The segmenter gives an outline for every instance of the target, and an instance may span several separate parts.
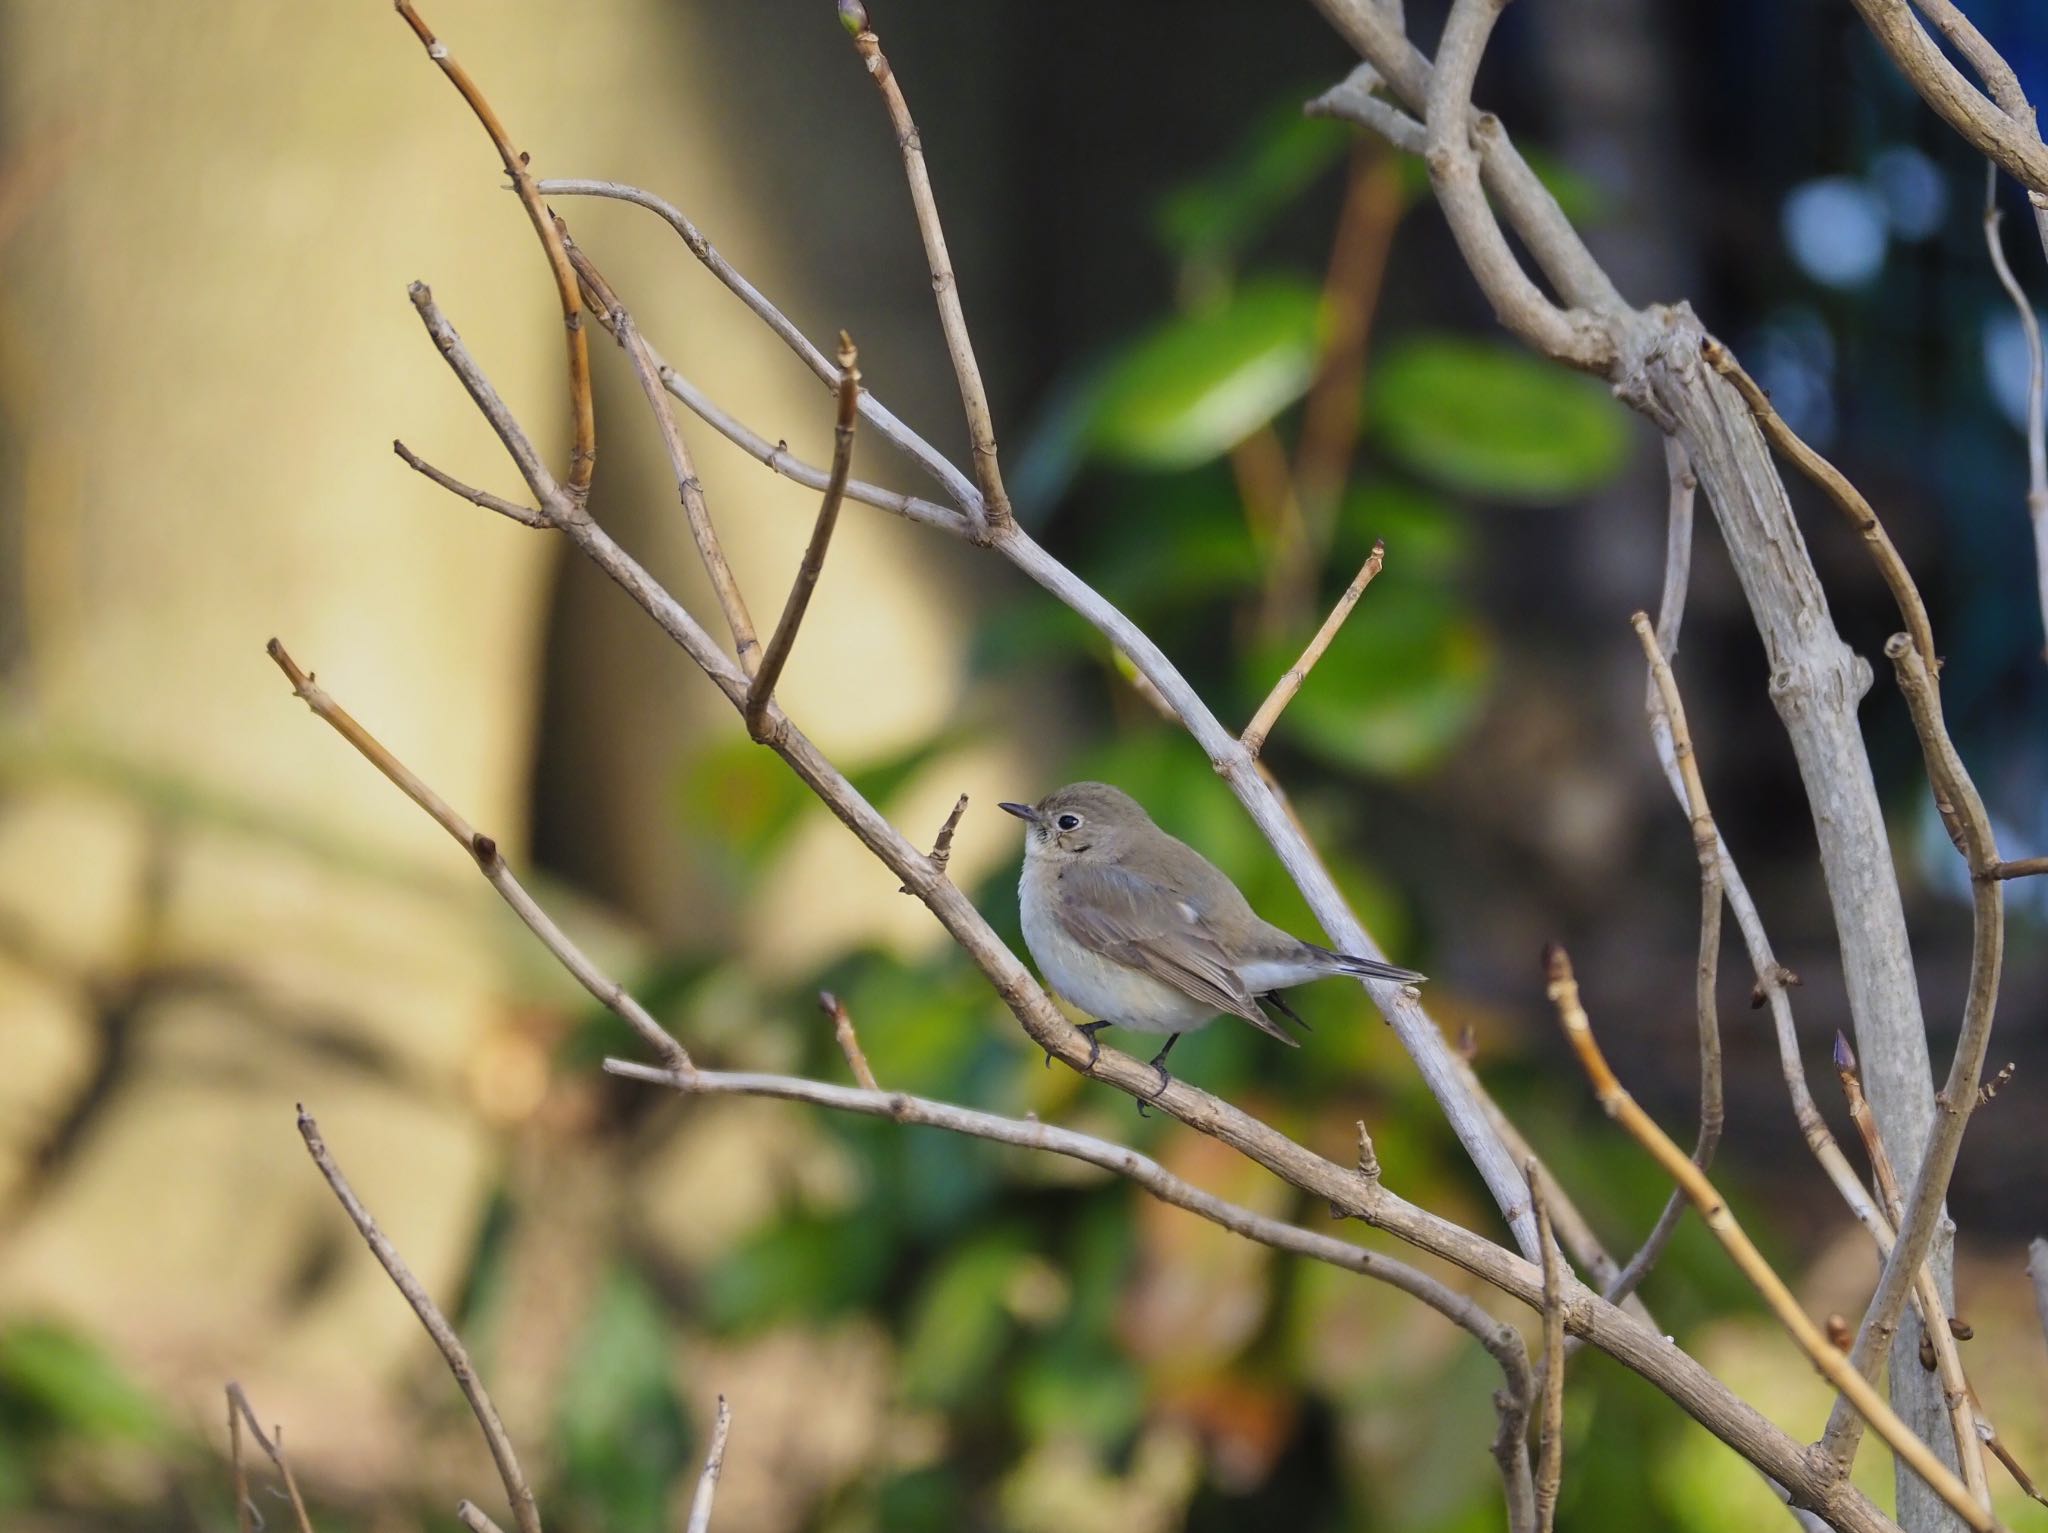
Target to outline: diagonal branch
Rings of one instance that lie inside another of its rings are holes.
[[[717,1402],[714,1424],[706,1462],[695,1491],[685,1533],[708,1533],[717,1486],[722,1472],[732,1413],[724,1396],[720,1395]]]
[[[858,0],[840,0],[839,13],[867,70],[878,87],[900,149],[917,224],[925,250],[940,323],[958,385],[969,434],[975,480],[982,502],[977,532],[981,537],[1003,530],[1012,523],[1012,512],[1000,472],[991,412],[964,315],[919,135],[898,80],[871,28],[865,6]]]
[[[849,336],[841,332],[838,356],[840,369],[834,452],[829,476],[805,554],[741,711],[750,736],[762,740],[768,727],[767,708],[788,659],[823,566],[836,525],[851,466],[860,387],[857,350]]]
[[[538,529],[547,529],[552,525],[543,513],[470,486],[448,474],[416,455],[401,440],[393,440],[394,453],[410,467],[444,489],[484,509],[488,509],[523,525]]]
[[[555,282],[567,338],[573,441],[567,490],[579,503],[587,494],[595,467],[595,419],[586,334],[582,327],[579,289],[561,236],[541,199],[529,169],[529,157],[514,148],[503,125],[478,86],[418,14],[410,0],[395,0],[395,7],[433,59],[470,106],[490,138],[540,240]]]
[[[1284,672],[1241,735],[1240,743],[1254,759],[1259,755],[1275,723],[1329,647],[1364,592],[1384,566],[1385,541],[1376,539],[1371,553],[1294,664]]]
[[[542,1533],[536,1504],[504,1426],[462,1343],[437,1306],[357,1196],[327,1148],[313,1117],[300,1105],[297,1125],[313,1160],[372,1251],[410,1305],[436,1345],[477,1420],[497,1466],[520,1533]]]
[[[1539,1449],[1534,1478],[1534,1523],[1537,1533],[1552,1533],[1562,1474],[1564,1342],[1563,1292],[1563,1263],[1552,1234],[1543,1175],[1537,1162],[1532,1159],[1525,1164],[1543,1252],[1544,1293],[1543,1312],[1543,1357],[1539,1368],[1541,1405],[1538,1437]]]
[[[265,1434],[242,1387],[235,1381],[226,1386],[237,1507],[238,1527],[247,1533],[253,1511],[241,1456],[240,1431],[244,1421],[258,1445],[276,1468],[283,1481],[299,1533],[314,1533],[307,1508],[284,1450],[282,1427],[275,1428],[275,1440]]]
[[[511,871],[493,838],[480,832],[316,684],[313,675],[302,670],[275,638],[268,645],[269,655],[291,683],[295,694],[470,853],[486,879],[534,934],[593,997],[623,1019],[673,1069],[688,1070],[692,1063],[680,1044],[621,985],[603,974],[532,898]]]
[[[1620,1124],[1685,1191],[1724,1248],[1814,1366],[1855,1406],[1899,1457],[1970,1525],[1984,1533],[2000,1527],[1988,1510],[1977,1505],[1964,1483],[1900,1420],[1886,1401],[1828,1340],[1743,1231],[1711,1182],[1620,1086],[1592,1034],[1570,963],[1562,948],[1552,947],[1547,958],[1548,994],[1603,1110]]]

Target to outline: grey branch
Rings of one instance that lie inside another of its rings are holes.
[[[2026,342],[2029,364],[2025,427],[2029,471],[2026,501],[2035,542],[2038,601],[2044,632],[2048,636],[2048,409],[2044,409],[2044,347],[2039,321],[2033,306],[2014,273],[2005,254],[2000,231],[2001,215],[1990,195],[1995,192],[1995,171],[1987,166],[1989,181],[1983,227],[1990,258],[1998,279],[2015,306]]]
[[[528,527],[546,530],[551,524],[540,511],[502,498],[470,486],[448,474],[414,454],[401,440],[393,440],[394,453],[410,467],[444,489],[482,508],[490,510]]]
[[[1563,1262],[1552,1235],[1543,1172],[1533,1159],[1526,1166],[1543,1252],[1543,1345],[1537,1463],[1534,1476],[1534,1526],[1538,1533],[1551,1533],[1562,1479],[1563,1424],[1562,1405],[1565,1362],[1563,1303],[1564,1283]]]
[[[504,1426],[459,1337],[358,1197],[328,1150],[313,1117],[301,1106],[298,1110],[298,1128],[317,1167],[378,1260],[411,1307],[442,1354],[453,1377],[475,1415],[500,1475],[520,1533],[542,1533],[534,1498]]]
[[[713,1430],[705,1464],[695,1493],[686,1527],[686,1533],[708,1533],[718,1482],[722,1473],[732,1413],[725,1398],[722,1394],[717,1401]]]

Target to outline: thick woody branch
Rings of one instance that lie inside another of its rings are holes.
[[[768,725],[767,708],[794,645],[796,635],[822,571],[842,503],[851,465],[860,386],[856,347],[843,331],[839,348],[840,377],[832,465],[812,533],[781,614],[754,678],[742,711],[750,736],[763,740]]]
[[[567,490],[579,501],[586,496],[594,469],[595,447],[594,409],[586,334],[582,326],[579,290],[563,241],[528,169],[529,156],[515,149],[503,125],[479,87],[433,33],[408,0],[395,0],[395,8],[471,108],[490,138],[541,243],[555,282],[567,339],[573,442]]]
[[[238,1527],[247,1531],[252,1520],[253,1504],[250,1500],[241,1454],[240,1437],[241,1426],[245,1422],[255,1441],[276,1468],[283,1482],[299,1533],[314,1533],[310,1517],[284,1449],[282,1427],[276,1428],[274,1439],[266,1435],[239,1383],[231,1382],[226,1386],[233,1467],[237,1504]]]
[[[694,1495],[685,1533],[708,1533],[718,1483],[722,1472],[732,1413],[725,1398],[722,1394],[717,1401],[713,1430],[705,1464]]]
[[[626,1022],[672,1068],[687,1070],[691,1062],[680,1044],[622,986],[604,974],[531,897],[511,871],[493,838],[480,832],[315,683],[313,675],[301,669],[276,638],[267,647],[270,656],[291,683],[295,694],[468,851],[485,878],[534,934],[591,995]]]
[[[1945,728],[1934,676],[1903,633],[1885,645],[1919,739],[1938,811],[1970,868],[1973,903],[1972,961],[1960,1035],[1947,1079],[1937,1097],[1935,1119],[1895,1243],[1851,1354],[1861,1378],[1872,1375],[1890,1345],[1918,1270],[1932,1248],[1965,1129],[1975,1107],[1990,1038],[2003,955],[2003,893],[2001,881],[1989,874],[1999,861],[1988,814]],[[1845,1465],[1853,1456],[1861,1430],[1839,1399],[1824,1440],[1830,1452]]]
[[[1605,327],[1586,315],[1570,313],[1554,305],[1522,268],[1488,202],[1472,132],[1472,87],[1485,46],[1506,0],[1454,0],[1425,96],[1426,158],[1437,196],[1460,250],[1500,321],[1534,348],[1580,370],[1605,373],[1614,361],[1614,347]]]
[[[484,509],[488,509],[523,525],[538,529],[548,529],[552,525],[542,512],[469,486],[417,456],[401,440],[393,440],[394,453],[410,467],[444,489]]]
[[[1240,743],[1253,758],[1258,756],[1280,715],[1332,643],[1354,607],[1385,564],[1385,541],[1377,539],[1369,556],[1296,661],[1281,676],[1240,737]]]
[[[657,361],[633,318],[589,258],[564,235],[570,258],[600,320],[626,353],[661,436],[690,531],[743,668],[751,674],[761,662],[758,639],[742,593],[726,559],[690,454],[670,404]]]
[[[1549,997],[1601,1105],[1685,1191],[1715,1236],[1810,1361],[1878,1431],[1894,1452],[1972,1527],[1987,1533],[1999,1526],[1988,1510],[1978,1505],[1967,1488],[1897,1416],[1883,1398],[1826,1337],[1746,1235],[1711,1182],[1620,1086],[1594,1038],[1567,955],[1553,946],[1547,958]]]
[[[298,1128],[317,1167],[382,1266],[413,1309],[444,1358],[451,1373],[477,1419],[497,1467],[520,1533],[542,1533],[537,1507],[505,1428],[461,1341],[395,1247],[358,1198],[326,1146],[314,1118],[301,1106],[298,1111]]]
[[[1553,1239],[1542,1170],[1533,1159],[1525,1164],[1543,1252],[1544,1291],[1542,1332],[1541,1395],[1538,1434],[1538,1457],[1534,1475],[1535,1527],[1538,1533],[1551,1533],[1561,1485],[1563,1434],[1564,1320],[1563,1313],[1564,1278],[1562,1257]]]
[[[919,135],[901,87],[858,0],[840,0],[840,15],[868,72],[878,87],[899,146],[919,231],[925,249],[933,291],[947,350],[953,366],[969,433],[975,480],[982,496],[983,532],[998,530],[1010,524],[1012,513],[1000,472],[992,420],[986,392],[969,335]]]

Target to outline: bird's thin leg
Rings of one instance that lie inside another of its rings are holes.
[[[1266,993],[1257,997],[1259,1001],[1274,1008],[1306,1032],[1312,1032],[1310,1024],[1291,1008],[1277,990]]]
[[[1175,1033],[1169,1035],[1166,1042],[1149,1063],[1159,1073],[1159,1084],[1148,1100],[1155,1099],[1165,1091],[1172,1078],[1165,1066],[1164,1062],[1182,1034]],[[1137,1104],[1140,1116],[1147,1116],[1145,1101],[1141,1100]]]
[[[1110,1021],[1096,1020],[1078,1026],[1077,1030],[1088,1037],[1090,1049],[1089,1057],[1084,1073],[1091,1073],[1099,1059],[1101,1051],[1101,1046],[1096,1035],[1101,1030],[1113,1025]],[[1045,1055],[1045,1067],[1049,1068],[1053,1057],[1049,1050]]]

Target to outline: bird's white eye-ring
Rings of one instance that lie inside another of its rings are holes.
[[[1057,816],[1056,823],[1058,829],[1064,832],[1070,832],[1079,828],[1083,822],[1080,815],[1069,812]]]

